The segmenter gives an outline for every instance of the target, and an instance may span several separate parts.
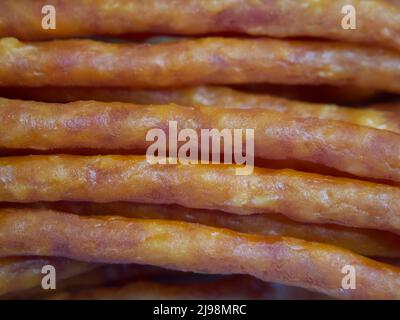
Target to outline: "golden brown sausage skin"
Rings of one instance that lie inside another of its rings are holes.
[[[35,0],[3,0],[0,4],[0,37],[14,36],[23,39],[36,39],[100,35],[114,35],[132,33],[180,34],[191,35],[227,32],[276,37],[312,37],[364,43],[400,49],[400,10],[386,1],[372,0],[323,0],[318,2],[310,0],[271,0],[263,1],[241,0],[219,1],[197,0],[84,0]],[[41,26],[43,5],[54,4],[57,14],[57,25],[55,30],[44,30]],[[353,5],[356,11],[357,24],[355,29],[345,30],[342,26],[343,13],[342,8],[346,5]],[[397,0],[391,0],[395,5]]]
[[[152,104],[163,105],[173,103],[185,106],[207,106],[248,109],[263,109],[280,112],[289,116],[302,118],[313,117],[323,119],[342,121],[400,133],[400,117],[396,110],[400,108],[400,103],[388,104],[386,110],[376,110],[374,106],[363,108],[352,108],[333,104],[311,103],[287,99],[267,94],[250,93],[220,86],[199,86],[192,87],[152,90],[144,90],[124,88],[53,87],[35,88],[0,88],[0,95],[7,98],[62,103],[72,102],[80,100],[93,100],[105,102],[123,102],[147,105]]]
[[[220,274],[248,274],[263,280],[301,287],[342,299],[400,299],[400,268],[373,261],[340,248],[332,246],[303,241],[292,238],[258,236],[182,222],[158,220],[145,220],[116,217],[84,217],[51,211],[21,211],[8,209],[0,212],[0,255],[17,255],[36,254],[52,256],[63,256],[93,262],[124,263],[135,263],[155,265],[185,271]],[[344,266],[354,266],[356,273],[356,289],[343,289],[342,282],[344,275],[342,271]]]
[[[254,158],[272,160],[290,160],[305,161],[331,168],[357,176],[396,182],[400,182],[400,135],[392,132],[355,125],[340,121],[312,118],[296,118],[286,114],[264,109],[230,109],[200,106],[196,107],[185,107],[174,105],[152,105],[148,106],[120,103],[105,103],[90,101],[82,101],[66,104],[54,104],[4,99],[0,98],[0,149],[8,149],[13,152],[23,149],[46,151],[57,153],[61,150],[66,153],[75,149],[88,149],[101,154],[116,150],[120,153],[134,153],[144,154],[153,141],[146,141],[146,136],[151,129],[161,129],[168,136],[170,121],[176,121],[178,132],[182,129],[194,129],[200,138],[202,129],[229,129],[231,133],[235,129],[254,129]],[[197,141],[200,147],[202,141]]]
[[[400,258],[400,236],[392,233],[377,230],[346,227],[332,224],[318,224],[302,223],[291,220],[282,215],[276,214],[267,214],[237,215],[219,211],[188,208],[174,205],[155,205],[139,203],[119,202],[107,203],[71,202],[42,202],[31,204],[4,204],[3,208],[33,208],[48,209],[82,215],[112,215],[143,219],[158,219],[183,221],[230,229],[239,232],[271,236],[292,237],[314,242],[325,243],[345,248],[362,255],[373,257]]]
[[[385,49],[348,44],[305,41],[292,41],[261,38],[255,39],[211,38],[188,40],[157,44],[107,43],[90,40],[66,40],[24,43],[12,38],[2,38],[0,42],[0,86],[102,86],[148,88],[162,88],[187,85],[259,83],[264,82],[282,84],[310,84],[349,85],[400,93],[400,53]]]
[[[265,213],[281,213],[297,221],[316,223],[333,223],[356,227],[378,229],[400,233],[400,188],[345,178],[338,178],[289,170],[255,169],[252,175],[236,175],[237,165],[217,165],[149,164],[144,157],[126,156],[94,156],[90,157],[61,155],[63,156],[42,156],[6,157],[0,158],[0,201],[26,203],[40,201],[88,201],[101,203],[123,201],[162,204],[178,204],[187,207],[218,210],[240,214]]]

